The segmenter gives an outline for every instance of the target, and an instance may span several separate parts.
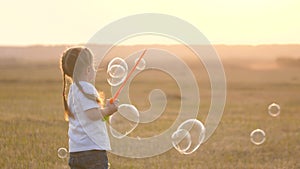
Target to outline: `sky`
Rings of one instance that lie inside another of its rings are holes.
[[[246,44],[250,45],[269,44],[300,44],[300,0],[226,0],[222,1],[212,0],[152,0],[57,0],[0,0],[0,45],[35,45],[39,44],[48,45],[85,43],[99,30],[108,24],[127,16],[142,13],[158,13],[171,15],[187,21],[201,31],[212,44]],[[154,38],[144,38],[144,43],[150,43],[165,42]],[[143,40],[128,40],[132,43],[143,43]]]

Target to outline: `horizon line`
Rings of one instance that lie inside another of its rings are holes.
[[[0,44],[0,47],[35,47],[39,46],[43,47],[58,46],[70,46],[87,45],[83,43],[65,43],[49,44],[45,44],[41,43],[39,44]],[[289,45],[300,45],[300,43],[270,43],[252,44],[235,44],[217,43],[213,43],[207,45],[217,46],[268,46],[275,45],[273,46],[280,45],[284,46]],[[114,45],[117,46],[168,46],[183,45],[187,45],[185,44],[175,44],[157,43],[154,43],[150,44],[130,44]],[[111,44],[88,44],[91,45],[113,45]],[[206,45],[208,44],[189,44],[192,45]]]

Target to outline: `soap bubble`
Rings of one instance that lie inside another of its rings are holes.
[[[185,130],[189,132],[191,139],[191,144],[192,145],[188,146],[188,149],[184,151],[182,151],[179,153],[186,154],[190,154],[197,150],[199,148],[203,141],[205,137],[205,128],[203,124],[199,120],[195,119],[189,119],[185,121],[176,129],[179,130]],[[186,136],[188,137],[187,134]]]
[[[113,59],[109,62],[107,69],[107,73],[109,77],[107,78],[107,82],[112,86],[117,86],[121,84],[125,79],[127,75],[128,71],[128,66],[126,62],[121,58],[117,57]]]
[[[268,108],[268,112],[271,116],[275,117],[279,115],[280,113],[280,106],[278,104],[274,103],[273,103],[269,105]]]
[[[67,158],[68,154],[68,152],[66,148],[61,147],[61,149],[60,147],[57,151],[58,155],[58,157],[63,159],[66,158]]]
[[[127,70],[128,70],[128,66],[124,59],[117,57],[114,58],[109,62],[108,67],[109,68],[114,65],[118,65],[122,66]]]
[[[250,139],[252,143],[256,145],[260,145],[264,143],[266,139],[265,136],[265,132],[263,130],[259,129],[256,129],[252,131],[250,135]]]
[[[127,72],[126,71],[126,70],[123,66],[119,65],[113,65],[109,67],[107,71],[110,76],[110,77],[115,78],[121,78],[125,76]]]
[[[175,149],[181,153],[185,152],[186,151],[190,148],[191,144],[191,136],[189,132],[187,130],[183,129],[178,129],[180,130],[177,130],[173,133],[171,137],[172,140],[172,144]]]
[[[146,66],[146,61],[142,58],[136,68],[139,70],[144,70]],[[135,65],[139,59],[138,57],[135,61]]]
[[[133,105],[129,104],[122,104],[118,107],[118,111],[109,117],[110,129],[111,134],[115,137],[120,139],[124,137],[133,131],[137,126],[139,122],[139,113],[138,111]]]

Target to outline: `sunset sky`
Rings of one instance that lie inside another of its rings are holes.
[[[126,16],[142,13],[161,13],[175,16],[184,20],[190,23],[196,27],[214,44],[248,44],[252,45],[263,44],[300,44],[300,0],[227,0],[223,1],[195,0],[178,1],[174,0],[150,0],[109,0],[105,1],[99,0],[51,0],[46,1],[36,0],[0,0],[0,27],[0,45],[23,45],[46,44],[68,44],[85,43],[99,30],[106,25],[116,20]],[[156,43],[155,39],[150,43]]]

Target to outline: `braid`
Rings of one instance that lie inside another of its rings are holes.
[[[64,52],[61,59],[61,68],[63,75],[63,91],[62,98],[63,96],[64,113],[64,117],[65,121],[69,121],[69,117],[74,118],[74,116],[72,112],[70,110],[66,99],[66,95],[67,81],[66,76],[72,77],[68,68],[67,61],[67,59],[69,55],[71,50],[67,50],[69,51]]]
[[[64,117],[65,121],[69,121],[69,117],[75,118],[74,117],[74,116],[69,109],[66,98],[66,77],[65,79],[66,74],[64,72],[63,79],[63,87],[64,85],[63,90],[63,97],[64,109],[65,109],[64,113]]]
[[[100,98],[96,97],[95,95],[86,93],[83,89],[81,85],[77,80],[76,82],[75,82],[79,89],[84,95],[85,97],[91,100],[94,100],[98,103],[100,103]]]
[[[70,74],[67,68],[66,69],[67,64],[66,63],[66,59],[69,53],[69,51],[68,51],[64,53],[61,60],[61,67],[63,74],[63,93],[62,98],[63,96],[64,113],[64,117],[65,121],[69,121],[69,117],[74,118],[74,116],[70,110],[67,103],[66,96],[66,89],[67,85],[66,80],[67,80],[65,76]]]

